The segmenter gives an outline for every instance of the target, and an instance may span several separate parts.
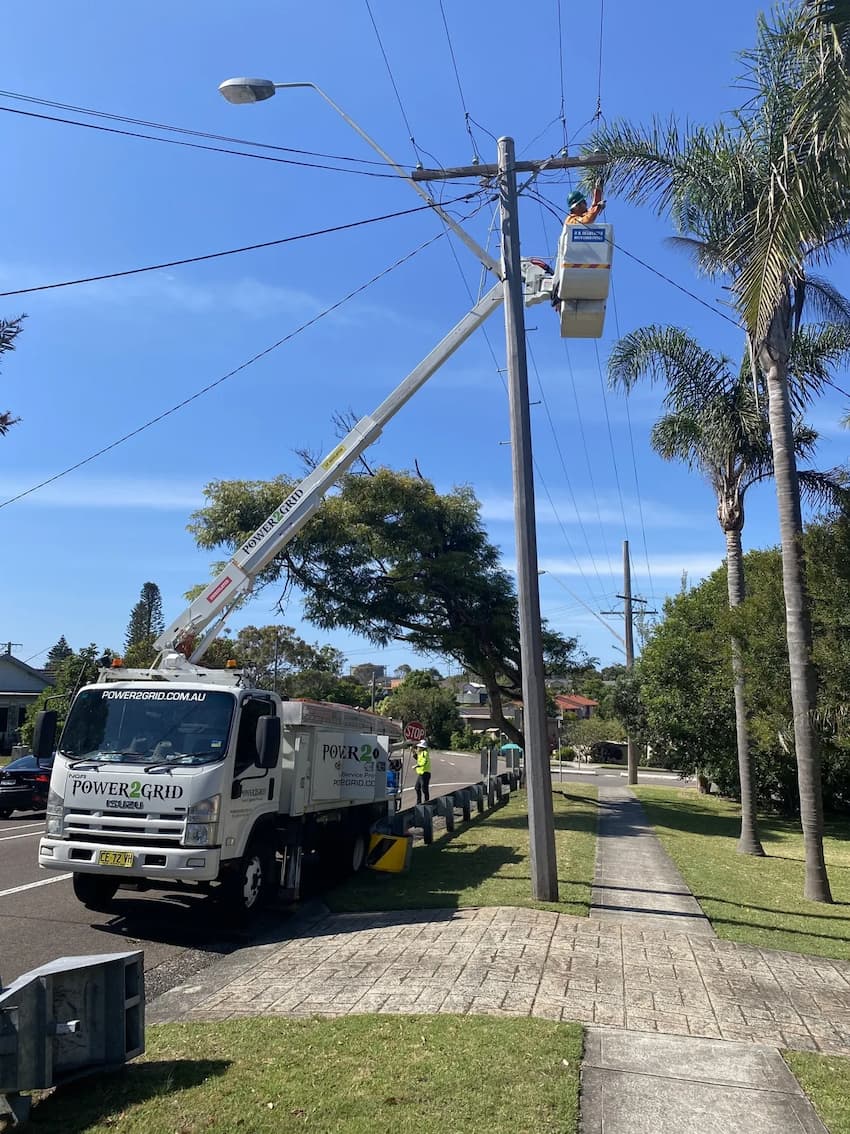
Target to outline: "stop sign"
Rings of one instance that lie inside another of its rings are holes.
[[[423,739],[425,735],[425,730],[422,724],[417,721],[411,721],[404,728],[404,739],[410,742],[417,742]]]

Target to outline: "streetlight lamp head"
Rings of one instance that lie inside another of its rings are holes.
[[[271,80],[255,78],[233,78],[223,81],[218,88],[223,97],[229,102],[235,104],[253,103],[266,100],[275,94],[275,85]]]

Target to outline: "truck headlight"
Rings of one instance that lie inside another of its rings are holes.
[[[62,837],[64,833],[64,798],[57,792],[51,789],[48,793],[46,812],[45,834],[54,837]]]
[[[211,846],[217,842],[219,816],[221,801],[221,796],[217,794],[206,799],[199,801],[188,808],[183,838],[182,842],[184,846],[197,847]]]

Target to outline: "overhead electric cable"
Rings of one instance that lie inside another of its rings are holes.
[[[340,299],[303,323],[277,341],[173,406],[84,458],[12,497],[0,503],[1,509],[28,496],[86,465],[175,413],[254,364],[297,336],[393,271],[439,240],[444,238],[445,233],[441,231],[350,292]]]
[[[527,341],[527,350],[535,375],[541,399],[547,418],[575,515],[584,539],[588,554],[600,588],[600,593],[604,595],[607,589],[604,584],[592,550],[587,532],[580,512],[570,476],[543,385],[531,343]],[[549,493],[546,489],[552,508],[571,553],[574,559],[578,559]]]
[[[611,455],[611,459],[620,506],[625,537],[629,539],[629,531],[616,456],[616,452],[607,401],[607,392],[597,343],[594,339],[594,348],[603,406]]]
[[[597,101],[595,117],[597,120],[603,118],[602,111],[602,100],[601,96],[602,86],[603,41],[604,21],[604,0],[600,0],[599,44],[598,49],[598,71],[597,94]]]
[[[0,97],[60,110],[90,117],[96,117],[157,130],[256,148],[297,155],[380,167],[384,167],[386,163],[382,160],[317,152],[265,142],[260,142],[183,127],[176,126],[114,113],[87,108],[14,92],[0,90]]]
[[[398,179],[398,174],[361,169],[349,169],[339,166],[274,156],[270,154],[261,154],[169,138],[87,122],[8,107],[0,106],[0,111],[30,118],[75,126],[80,128],[211,152],[216,152],[258,160],[298,167],[319,169],[366,177],[386,179]]]
[[[397,212],[287,237],[212,253],[92,276],[73,279],[0,292],[0,298],[10,297],[126,277],[183,265],[202,262],[237,254],[291,243],[314,237],[331,234],[375,223],[430,210],[432,205],[426,204]],[[469,199],[477,193],[454,199],[450,204]]]
[[[413,148],[418,167],[422,166],[420,152],[414,137],[400,94],[377,24],[375,20],[369,0],[363,0],[366,7],[390,81],[394,91],[399,109],[409,136],[409,140]]]
[[[560,95],[559,119],[562,125],[563,135],[563,153],[566,157],[568,151],[568,138],[565,108],[564,56],[564,49],[561,0],[556,0],[557,15],[558,47]]]
[[[470,116],[467,108],[451,37],[444,8],[443,0],[439,0],[439,5],[457,87],[464,116],[466,130],[473,150],[473,157],[476,164],[481,161],[480,157],[470,124]]]
[[[715,306],[629,251],[616,241],[612,241],[612,246],[622,254],[631,259],[661,279],[739,329],[743,329],[737,320],[727,315]],[[560,214],[551,202],[538,191],[531,189],[530,193],[554,215],[560,220]]]
[[[642,501],[642,494],[638,474],[633,430],[630,412],[629,400],[628,395],[625,399],[625,406],[630,444],[633,472],[635,484],[642,537],[650,594],[654,596],[654,585],[649,555]],[[618,341],[622,337],[620,328],[615,288],[612,279],[611,286],[612,303],[616,330]]]

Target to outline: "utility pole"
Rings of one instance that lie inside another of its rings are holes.
[[[531,435],[516,180],[517,171],[535,173],[545,169],[562,169],[604,165],[604,155],[516,162],[513,139],[505,137],[498,140],[498,165],[461,167],[448,170],[414,170],[410,177],[416,182],[497,175],[500,202],[502,262],[509,389],[512,464],[517,562],[517,579],[522,679],[526,774],[528,791],[530,855],[533,898],[553,902],[559,898],[553,820],[551,769],[549,761],[539,597]]]
[[[628,673],[632,672],[634,665],[633,610],[630,567],[629,540],[623,540],[623,564],[624,592],[622,597],[624,601],[626,667]],[[627,737],[627,781],[630,786],[636,785],[638,781],[637,770],[637,759],[633,737],[628,732]]]
[[[634,639],[633,632],[634,610],[633,603],[645,603],[646,599],[636,598],[632,595],[629,547],[629,540],[623,540],[623,593],[616,596],[624,601],[626,670],[630,673],[634,667]],[[638,763],[632,735],[627,733],[627,781],[630,786],[638,784]],[[604,611],[603,614],[615,614],[620,612]],[[653,610],[644,613],[657,613]]]
[[[1,643],[3,652],[3,656],[12,656],[12,650],[17,647],[21,649],[23,644],[11,642]]]

